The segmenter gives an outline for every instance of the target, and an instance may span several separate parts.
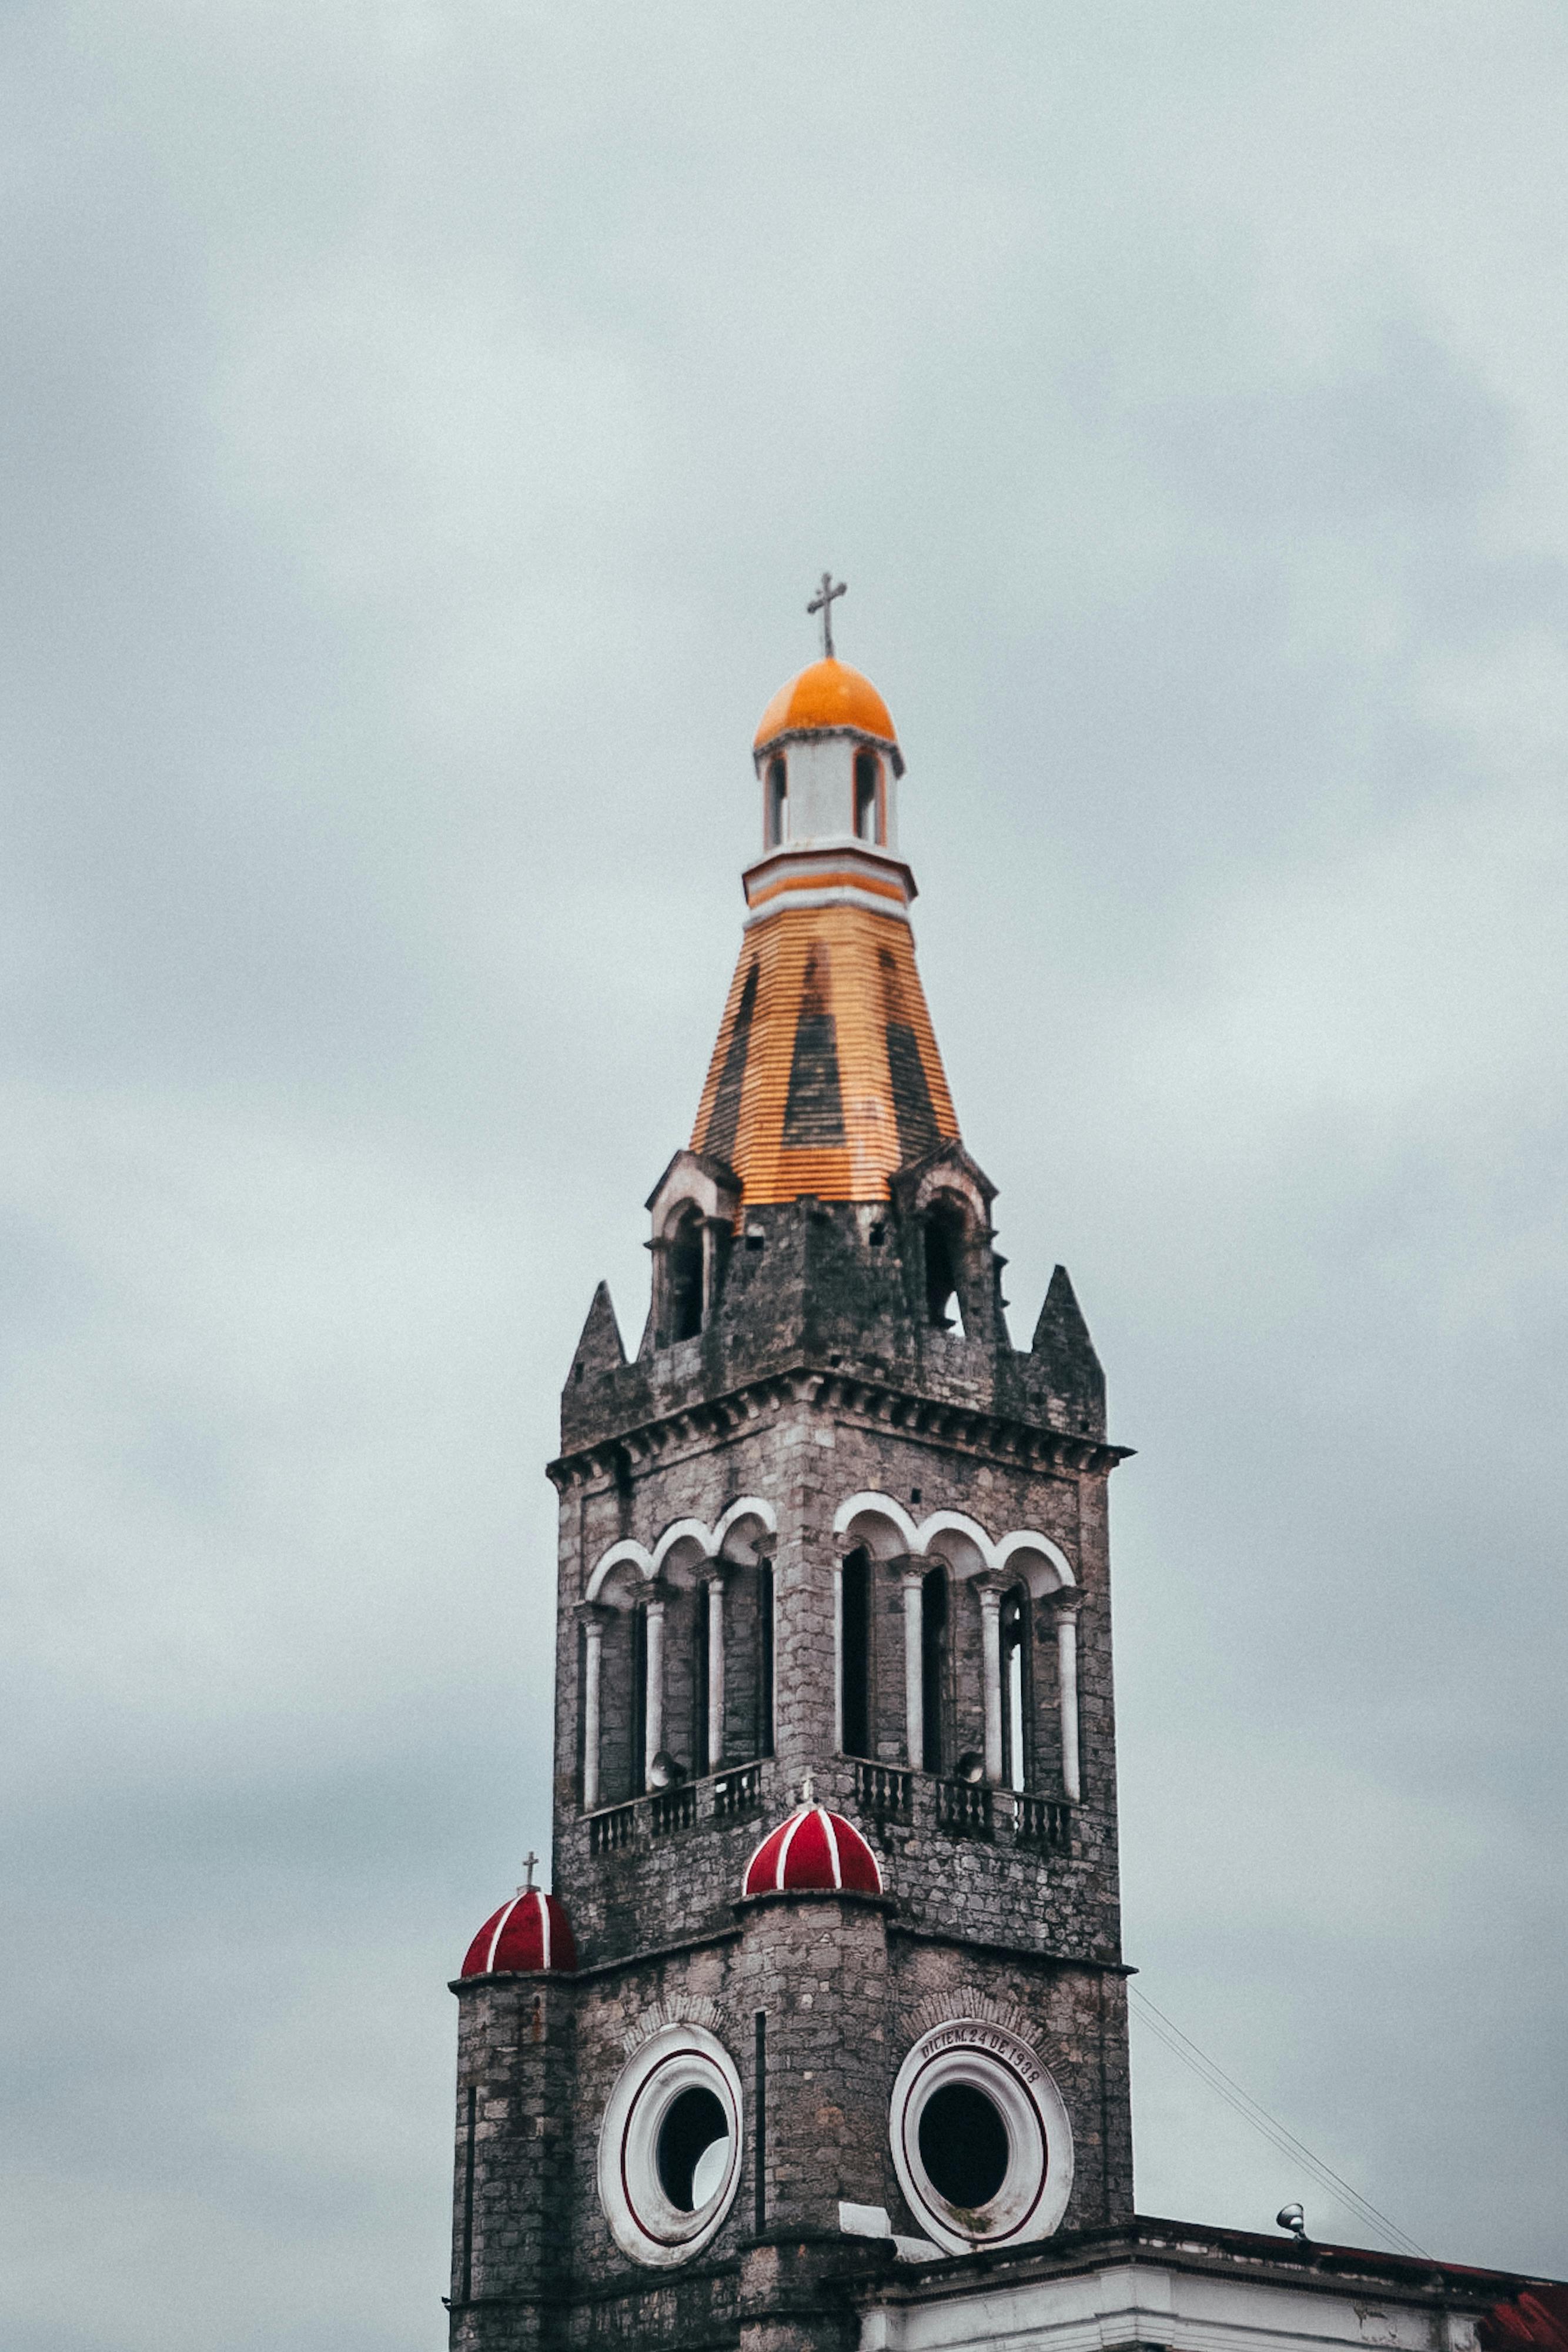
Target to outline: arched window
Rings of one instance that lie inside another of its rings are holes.
[[[781,757],[776,757],[768,762],[767,772],[766,797],[765,845],[768,849],[779,847],[788,836],[789,822],[788,782],[786,761]]]
[[[924,1224],[925,1264],[927,1317],[930,1327],[965,1336],[960,1291],[967,1230],[961,1212],[955,1207],[937,1205],[928,1213]]]
[[[667,1305],[666,1317],[669,1339],[673,1343],[695,1337],[703,1328],[703,1234],[700,1214],[694,1209],[682,1217],[667,1244],[666,1288]]]
[[[921,1582],[921,1638],[923,1751],[921,1766],[927,1773],[939,1774],[944,1769],[946,1747],[944,1729],[947,1680],[946,1669],[949,1615],[947,1578],[940,1564],[927,1570]]]
[[[841,1630],[841,1749],[845,1754],[865,1758],[870,1754],[871,1723],[870,1662],[871,1607],[871,1564],[862,1548],[849,1554],[842,1563]]]
[[[880,788],[880,764],[874,753],[862,750],[856,753],[854,761],[854,832],[858,838],[868,842],[880,843],[883,837]]]
[[[1000,1623],[1004,1752],[1004,1778],[1014,1791],[1022,1791],[1029,1784],[1029,1739],[1030,1651],[1029,1592],[1022,1583],[1005,1594],[1001,1602]]]

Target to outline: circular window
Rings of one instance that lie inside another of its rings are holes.
[[[923,2231],[949,2252],[961,2252],[978,2245],[1021,2242],[1045,2236],[1057,2226],[1068,2203],[1073,2164],[1071,2127],[1059,2091],[1033,2049],[1008,2030],[973,2019],[956,2019],[929,2032],[908,2053],[895,2082],[891,2115],[892,2148],[901,2187]]]
[[[686,2260],[708,2242],[724,2221],[738,2184],[742,2146],[740,2084],[734,2063],[717,2038],[702,2027],[683,2023],[664,2028],[640,2047],[623,2069],[612,2093],[600,2136],[598,2172],[601,2200],[616,2241],[624,2252],[646,2264],[667,2265]]]
[[[943,2199],[956,2206],[975,2210],[992,2201],[1006,2179],[1011,2149],[1006,2124],[1000,2110],[986,2092],[967,2082],[948,2082],[938,2088],[925,2103],[920,2114],[917,2144],[925,2172]]]
[[[716,2093],[699,2084],[680,2092],[666,2110],[659,2130],[655,2160],[660,2182],[674,2207],[684,2213],[697,2210],[715,2193],[727,2164],[731,2134],[728,2117]]]

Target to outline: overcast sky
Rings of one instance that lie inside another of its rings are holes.
[[[517,0],[13,0],[0,19],[5,837],[0,864],[0,1510],[6,1601],[2,2338],[9,2352],[437,2352],[444,2341],[455,1965],[546,1831],[556,1392],[601,1274],[633,1343],[645,1309],[644,1194],[688,1131],[734,957],[758,812],[747,748],[765,700],[812,652],[804,601],[825,562],[848,580],[840,648],[882,688],[900,730],[922,970],[967,1142],[996,1182],[1016,1339],[1027,1340],[1053,1260],[1069,1264],[1109,1373],[1113,1435],[1138,1449],[1113,1489],[1127,1949],[1151,1998],[1423,2246],[1450,2259],[1568,2272],[1563,1541],[1568,1010],[1568,16],[1552,5],[1211,4],[523,5]],[[1141,2208],[1256,2228],[1299,2194],[1319,2235],[1361,2230],[1143,2035],[1134,2051]]]

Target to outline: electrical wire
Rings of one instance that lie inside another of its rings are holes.
[[[1257,2101],[1152,2001],[1135,1984],[1129,1989],[1145,2023],[1159,2041],[1195,2073],[1245,2121],[1283,2154],[1308,2168],[1317,2184],[1361,2221],[1382,2235],[1395,2251],[1427,2260],[1437,2259],[1340,2176]]]
[[[1140,1991],[1139,2003],[1152,2032],[1230,2107],[1281,2152],[1305,2168],[1316,2182],[1362,2222],[1387,2239],[1395,2250],[1433,2260],[1427,2251],[1336,2173],[1248,2094]]]
[[[1318,2184],[1358,2220],[1389,2242],[1393,2249],[1432,2259],[1418,2244],[1319,2158],[1219,2069],[1143,1996],[1139,2005],[1151,2013],[1145,2020],[1157,2039],[1205,2082],[1239,2116],[1281,2153],[1305,2168]]]

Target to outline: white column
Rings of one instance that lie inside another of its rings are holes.
[[[664,1747],[664,1637],[665,1603],[662,1593],[649,1598],[645,1605],[646,1622],[646,1672],[643,1790],[651,1787],[653,1759]]]
[[[1057,1636],[1063,1787],[1068,1801],[1078,1802],[1081,1797],[1080,1746],[1076,1638],[1077,1600],[1058,1604]]]
[[[985,1722],[985,1778],[992,1786],[999,1785],[1003,1776],[1003,1747],[999,1616],[1002,1594],[999,1587],[988,1580],[979,1581],[977,1589],[981,1611]]]
[[[1007,1651],[1004,1657],[1004,1675],[1010,1783],[1016,1793],[1025,1789],[1026,1736],[1024,1716],[1024,1664],[1022,1641],[1019,1637]],[[1023,1628],[1015,1628],[1020,1638]]]
[[[918,1770],[924,1768],[924,1686],[923,1572],[912,1563],[905,1565],[901,1576],[904,1618],[904,1645],[906,1758],[910,1768]]]
[[[583,1809],[591,1811],[598,1806],[600,1788],[601,1706],[601,1679],[603,1620],[596,1610],[585,1615],[585,1654],[583,1697]]]
[[[716,1772],[723,1761],[725,1709],[724,1585],[722,1571],[716,1568],[707,1576],[707,1771]]]
[[[843,1748],[843,1661],[842,1656],[843,1618],[842,1557],[835,1560],[833,1570],[833,1631],[834,1753],[841,1753]],[[777,1683],[777,1653],[775,1678]]]

